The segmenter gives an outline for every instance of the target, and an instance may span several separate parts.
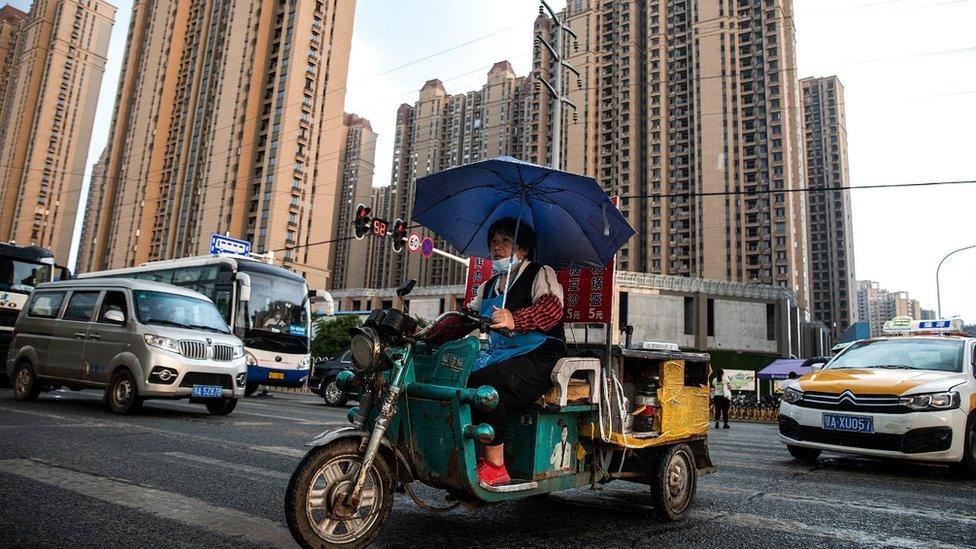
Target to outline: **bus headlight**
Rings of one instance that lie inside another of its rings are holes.
[[[906,396],[899,399],[899,404],[917,411],[933,411],[954,409],[959,407],[961,399],[959,393],[955,392],[945,392],[941,393],[922,394]]]
[[[309,369],[310,365],[311,359],[309,355],[305,355],[300,361],[298,365],[298,369],[300,370],[304,370]]]
[[[150,334],[145,334],[144,338],[147,344],[154,347],[173,352],[177,354],[182,354],[178,340],[166,337]]]
[[[794,404],[798,402],[803,399],[803,394],[801,391],[791,388],[784,388],[782,396],[782,400],[790,404]]]
[[[256,358],[251,352],[245,351],[246,361],[247,366],[258,366],[258,362]]]

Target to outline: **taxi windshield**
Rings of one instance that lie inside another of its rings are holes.
[[[827,369],[852,369],[856,368],[879,369],[905,369],[950,372],[963,372],[964,341],[955,339],[921,338],[903,338],[859,341],[851,345],[828,365]]]

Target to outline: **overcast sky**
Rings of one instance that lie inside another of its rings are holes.
[[[851,183],[856,186],[976,179],[976,37],[971,26],[976,19],[976,0],[795,0],[799,77],[837,75],[846,88]],[[379,136],[374,185],[389,184],[396,107],[402,102],[413,103],[422,84],[430,78],[441,78],[450,94],[481,87],[493,62],[508,59],[520,76],[529,72],[533,21],[538,12],[533,0],[358,0],[346,108],[370,119]],[[928,309],[936,307],[935,270],[944,253],[976,242],[976,184],[939,187],[852,191],[856,277],[875,280],[887,289],[908,291]],[[130,0],[116,0],[119,7],[89,157],[89,165],[95,162],[106,142],[131,7]],[[976,322],[976,292],[968,286],[976,272],[976,250],[956,255],[942,266],[943,316],[961,315],[969,322]],[[29,0],[12,0],[14,6],[27,10]],[[565,0],[550,0],[556,10],[565,5]]]

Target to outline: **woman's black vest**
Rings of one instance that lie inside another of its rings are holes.
[[[514,313],[519,310],[533,305],[532,292],[535,279],[544,266],[530,261],[523,269],[522,273],[517,278],[508,291],[505,308]],[[546,336],[558,339],[565,342],[566,338],[563,320],[561,318],[559,322],[549,330],[541,333]],[[485,284],[482,299],[490,299],[489,293],[497,283],[499,275],[492,277],[492,282]],[[499,293],[503,292],[505,288],[498,288]],[[558,280],[552,282],[558,285]]]

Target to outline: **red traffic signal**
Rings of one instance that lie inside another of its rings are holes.
[[[392,240],[391,245],[394,252],[398,253],[402,252],[407,233],[407,227],[406,222],[399,218],[394,221],[392,233],[391,232]]]
[[[357,207],[355,216],[353,221],[354,227],[354,236],[358,239],[363,239],[371,230],[371,209],[363,204],[359,204]]]

